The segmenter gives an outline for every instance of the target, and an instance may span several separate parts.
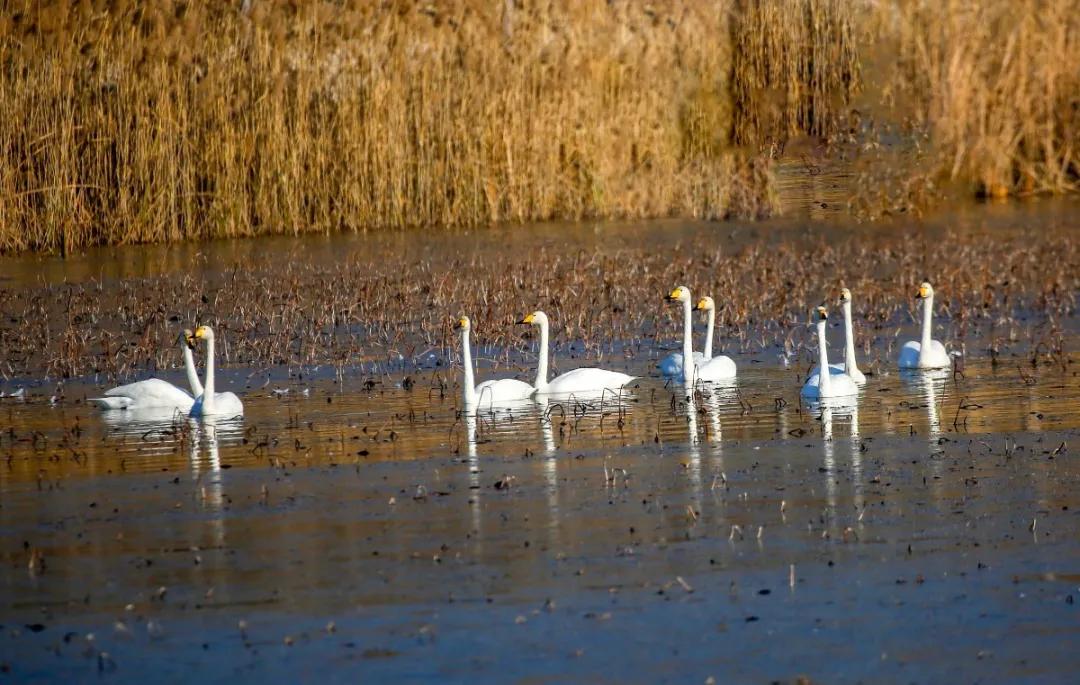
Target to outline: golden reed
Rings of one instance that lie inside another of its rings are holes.
[[[411,226],[449,226],[508,221],[616,217],[765,215],[775,206],[768,161],[745,149],[736,129],[754,118],[733,111],[757,102],[753,94],[733,98],[731,84],[769,63],[732,62],[732,36],[746,35],[736,4],[721,2],[609,2],[605,0],[292,3],[286,2],[9,2],[0,23],[0,250],[64,250],[84,245]],[[830,92],[824,101],[815,87],[793,92],[796,125],[838,115],[825,109],[847,100],[844,82],[818,83]],[[812,26],[799,29],[809,42],[793,52],[831,49],[813,42],[835,37]],[[833,1],[800,0],[806,7],[834,7]]]
[[[967,0],[855,3],[833,0],[618,1],[594,0],[473,0],[307,3],[261,0],[227,3],[172,0],[59,2],[0,0],[0,250],[69,250],[80,246],[285,233],[613,217],[768,215],[777,207],[769,155],[790,137],[806,134],[833,142],[860,132],[852,123],[853,97],[930,141],[932,164],[921,163],[920,173],[969,183],[974,191],[996,195],[1078,189],[1080,0]]]

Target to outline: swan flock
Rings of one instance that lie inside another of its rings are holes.
[[[555,398],[620,395],[638,379],[623,372],[594,367],[576,368],[549,378],[550,319],[543,311],[533,311],[517,323],[538,328],[539,342],[535,379],[532,384],[515,378],[492,379],[476,384],[471,340],[472,320],[461,315],[452,326],[460,336],[463,373],[463,399],[466,409],[490,409]],[[242,417],[244,409],[241,399],[233,392],[219,392],[215,375],[215,334],[212,328],[202,324],[193,331],[186,330],[178,337],[188,384],[187,390],[155,377],[116,387],[88,400],[106,411],[136,411],[193,417]],[[699,383],[733,384],[737,376],[736,362],[729,356],[713,354],[713,340],[716,329],[716,302],[708,295],[695,301],[688,287],[678,285],[663,298],[682,309],[682,350],[666,356],[656,365],[662,376],[693,386]],[[856,397],[868,380],[857,364],[850,289],[842,288],[837,302],[843,315],[844,349],[843,363],[829,364],[827,348],[828,308],[822,304],[811,311],[816,332],[818,364],[810,371],[800,393],[809,402]],[[903,344],[896,364],[902,370],[931,370],[951,367],[951,359],[943,344],[932,337],[934,291],[929,282],[921,283],[915,297],[921,304],[921,338]],[[692,338],[695,311],[705,315],[706,329],[703,351],[694,351]],[[205,377],[200,381],[192,353],[202,342],[206,348]]]
[[[113,388],[105,392],[103,397],[91,398],[87,400],[107,411],[120,410],[138,412],[141,418],[169,418],[179,415],[201,418],[210,416],[233,417],[243,415],[243,404],[237,395],[231,392],[216,393],[214,363],[215,341],[213,330],[208,326],[199,326],[195,331],[185,330],[180,339],[182,352],[190,393],[161,379],[153,378]],[[207,357],[204,383],[199,380],[192,352],[201,340],[207,345]]]

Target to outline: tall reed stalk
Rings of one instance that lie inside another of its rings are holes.
[[[436,4],[403,0],[302,3],[268,0],[221,3],[198,0],[83,0],[79,2],[0,0],[0,250],[65,250],[91,245],[305,232],[616,217],[768,215],[777,207],[770,159],[791,136],[809,135],[828,143],[846,140],[871,150],[866,119],[901,122],[918,142],[918,174],[944,176],[991,195],[1076,191],[1080,185],[1080,0],[963,0],[857,3],[834,0],[657,0],[448,0]]]
[[[559,218],[760,215],[772,210],[771,181],[765,165],[728,146],[728,97],[718,86],[728,67],[728,8],[722,3],[610,3],[600,0],[415,3],[244,3],[242,11],[229,3],[161,2],[5,3],[0,32],[0,171],[0,250],[66,250],[81,245],[411,226],[446,226]]]
[[[942,170],[949,178],[970,182],[977,192],[998,196],[1038,192],[1074,192],[1080,189],[1080,0],[947,0],[943,1],[918,0],[883,5],[879,31],[893,39],[899,60],[890,85],[899,104],[910,108],[919,123],[927,128],[932,142],[941,155]]]

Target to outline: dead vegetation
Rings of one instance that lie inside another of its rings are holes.
[[[759,17],[724,3],[489,2],[300,4],[253,1],[242,6],[164,0],[146,3],[8,3],[0,27],[0,115],[21,125],[1,127],[0,250],[64,250],[86,245],[410,226],[446,226],[594,217],[763,216],[775,208],[767,160],[732,144],[752,136],[771,135],[771,127],[824,129],[840,115],[850,81],[817,78],[826,68],[820,60],[804,88],[800,69],[829,48],[835,33],[817,28],[836,11],[836,3],[806,0],[805,20],[777,15],[776,40],[798,35],[801,47],[775,61],[765,54],[732,61],[730,35],[746,41]],[[789,83],[781,113],[765,120],[737,109],[761,106],[765,82],[779,69]],[[732,82],[751,85],[733,100]]]
[[[88,0],[77,2],[0,2],[0,118],[0,179],[0,250],[64,251],[89,245],[422,226],[440,227],[556,219],[683,216],[712,218],[765,216],[778,210],[773,164],[793,136],[856,163],[849,205],[870,217],[933,203],[947,183],[990,196],[1076,191],[1078,185],[1080,0],[1007,0],[855,4],[831,0],[636,3],[583,0],[421,3],[151,2]]]
[[[899,327],[913,323],[915,287],[926,277],[934,280],[944,338],[957,347],[974,340],[999,342],[1003,351],[1017,344],[1062,359],[1064,334],[1075,314],[1080,242],[1068,235],[1012,233],[990,241],[953,230],[925,227],[919,229],[866,231],[855,238],[792,236],[779,242],[737,241],[705,229],[686,241],[666,244],[639,232],[621,240],[615,231],[598,240],[587,232],[552,242],[540,236],[442,236],[429,245],[403,252],[398,240],[342,242],[331,259],[312,259],[299,243],[270,262],[238,253],[232,263],[206,252],[183,274],[51,284],[28,283],[0,290],[0,373],[7,378],[48,377],[54,379],[97,373],[116,379],[179,364],[178,333],[198,321],[212,325],[222,341],[219,360],[223,368],[322,365],[402,376],[434,355],[443,365],[456,358],[458,345],[449,328],[453,316],[466,312],[475,322],[474,342],[485,366],[521,363],[528,331],[514,324],[529,310],[544,309],[552,319],[556,360],[571,368],[582,364],[574,358],[655,359],[677,344],[680,314],[663,305],[662,297],[677,283],[716,297],[721,350],[797,358],[806,352],[808,307],[834,297],[842,283],[854,290],[857,336],[872,359],[892,360]]]

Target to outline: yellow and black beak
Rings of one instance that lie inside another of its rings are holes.
[[[679,301],[681,297],[682,293],[682,288],[675,288],[665,297],[665,301],[672,302]]]
[[[828,315],[827,310],[824,306],[820,306],[816,308],[817,319],[820,321],[826,321]]]
[[[694,308],[695,311],[704,311],[708,309],[707,302],[705,299],[700,299],[696,304]]]
[[[453,330],[457,331],[466,329],[469,325],[469,320],[464,317],[459,317],[455,322],[453,326]]]
[[[535,313],[530,313],[522,318],[521,320],[517,322],[519,325],[532,324],[535,322]]]
[[[920,286],[918,291],[916,295],[916,299],[925,299],[929,297],[929,289],[925,284]]]
[[[189,329],[184,329],[182,336],[186,344],[189,348],[194,349],[197,345],[197,339],[194,333]]]

